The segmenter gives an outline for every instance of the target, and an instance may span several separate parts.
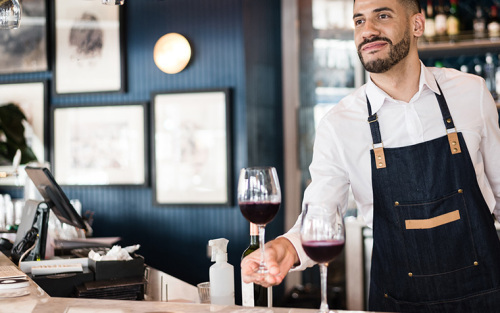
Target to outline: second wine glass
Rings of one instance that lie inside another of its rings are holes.
[[[306,203],[302,214],[301,229],[301,241],[305,252],[311,259],[319,264],[321,279],[321,304],[319,312],[324,313],[329,312],[327,300],[327,270],[328,264],[338,256],[343,249],[345,241],[345,234],[343,217],[340,207],[336,206],[319,203]]]
[[[265,262],[265,226],[274,219],[278,212],[281,202],[281,194],[280,185],[275,167],[251,167],[249,168],[243,168],[240,172],[238,184],[238,202],[242,215],[249,221],[258,225],[259,231],[259,245],[261,252],[261,256],[259,268],[257,274],[262,275],[268,272]]]

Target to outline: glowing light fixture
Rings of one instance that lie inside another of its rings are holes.
[[[17,29],[20,25],[21,15],[22,9],[20,4],[18,0],[4,0],[0,2],[0,29]]]
[[[164,72],[170,74],[176,74],[183,70],[188,64],[191,58],[191,48],[189,43],[185,37],[177,33],[170,33],[161,37],[156,43],[154,49],[154,61],[158,68]]]

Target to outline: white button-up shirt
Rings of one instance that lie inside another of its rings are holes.
[[[403,147],[431,140],[446,135],[446,130],[435,93],[440,93],[435,80],[437,80],[443,92],[458,132],[462,132],[474,166],[479,186],[488,206],[500,222],[500,134],[498,112],[495,103],[482,78],[469,74],[465,74],[453,69],[427,68],[422,63],[418,91],[409,102],[395,100],[371,81],[344,98],[323,117],[317,128],[312,162],[309,168],[312,180],[304,195],[304,202],[323,202],[340,205],[346,209],[350,185],[360,214],[370,228],[373,218],[373,194],[372,189],[370,152],[373,143],[368,118],[366,95],[369,99],[372,107],[372,113],[377,113],[384,147]],[[300,216],[294,227],[285,235],[294,245],[302,262],[299,270],[313,264],[304,253],[300,241]]]

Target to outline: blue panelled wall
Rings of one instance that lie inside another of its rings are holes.
[[[136,102],[150,103],[152,92],[222,88],[230,88],[232,92],[232,137],[233,179],[231,186],[234,196],[239,168],[250,165],[272,165],[277,167],[284,191],[282,129],[280,0],[127,0],[124,6],[125,11],[127,70],[127,92],[118,94],[112,93],[73,95],[55,95],[51,90],[49,100],[51,107],[72,104],[113,104]],[[193,284],[208,280],[208,271],[211,263],[207,256],[207,243],[210,239],[222,237],[229,239],[228,256],[235,269],[236,302],[240,303],[240,276],[239,265],[241,254],[248,244],[249,236],[249,226],[235,203],[229,207],[155,207],[152,202],[151,187],[126,186],[122,187],[86,187],[62,186],[69,198],[79,198],[85,210],[95,211],[94,236],[119,236],[123,238],[121,245],[141,244],[140,253],[145,257],[146,263],[178,278]],[[163,35],[171,32],[183,34],[191,43],[194,53],[192,61],[183,72],[173,75],[164,74],[154,65],[153,50],[156,41]],[[21,81],[47,79],[51,84],[53,76],[52,71],[40,73],[32,73],[0,76],[0,81]],[[266,229],[266,239],[272,239],[283,232],[284,203],[278,216]],[[3,188],[15,197],[23,197],[21,188]],[[282,288],[275,288],[276,299],[283,293]]]

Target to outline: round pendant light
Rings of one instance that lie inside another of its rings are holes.
[[[189,63],[191,56],[191,48],[189,43],[185,37],[177,33],[170,33],[161,37],[156,43],[154,49],[154,61],[157,67],[164,72],[170,74],[176,74],[183,70]]]

